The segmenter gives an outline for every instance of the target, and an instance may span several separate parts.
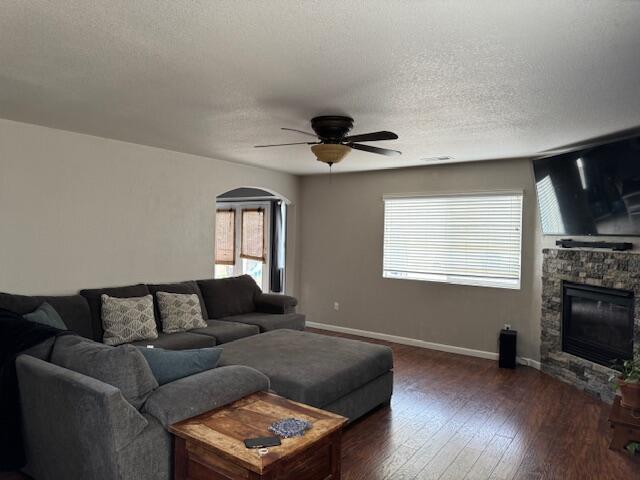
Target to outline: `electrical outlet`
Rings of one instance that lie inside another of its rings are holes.
[[[504,329],[507,330],[511,330],[511,325],[509,324],[504,324]]]
[[[335,311],[339,311],[340,307],[340,306],[339,302],[334,302],[334,309]]]

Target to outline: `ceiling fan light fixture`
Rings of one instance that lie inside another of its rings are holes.
[[[330,165],[340,162],[351,151],[351,147],[341,144],[318,144],[312,146],[311,149],[318,161],[326,163]]]

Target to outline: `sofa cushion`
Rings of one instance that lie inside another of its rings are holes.
[[[68,329],[73,331],[85,337],[95,339],[94,331],[89,306],[85,298],[79,295],[59,296],[35,296],[17,295],[5,293],[0,293],[0,308],[12,311],[21,315],[31,312],[38,308],[44,301],[53,307],[60,316]]]
[[[247,275],[242,276],[219,279],[198,280],[197,283],[200,289],[210,318],[215,319],[219,319],[223,317],[248,313],[255,311],[254,297],[261,291],[251,276]]]
[[[222,352],[220,348],[213,347],[196,349],[182,350],[168,350],[160,348],[138,347],[140,351],[147,361],[157,381],[161,385],[192,375],[211,369],[215,368]]]
[[[282,329],[304,330],[305,326],[305,315],[296,313],[280,314],[270,314],[254,312],[246,314],[224,317],[222,320],[230,322],[238,322],[258,326],[261,332],[265,332],[273,330]]]
[[[124,298],[111,297],[103,293],[102,298],[102,318],[104,333],[103,342],[108,345],[117,345],[134,341],[156,339],[158,335],[154,319],[153,300],[150,294],[142,297]]]
[[[158,328],[160,331],[162,326],[160,322],[160,313],[156,297],[156,293],[160,291],[169,293],[192,294],[197,294],[200,302],[202,315],[205,320],[209,318],[202,295],[197,283],[194,281],[187,281],[183,282],[162,284],[147,284],[148,290],[154,297],[154,307],[156,310],[156,317]]]
[[[238,322],[232,322],[217,320],[207,320],[207,328],[200,328],[191,330],[191,332],[214,337],[217,341],[218,344],[226,343],[235,340],[260,333],[260,328],[255,325],[251,325]]]
[[[145,346],[150,345],[158,348],[162,348],[172,350],[178,350],[202,348],[212,347],[216,345],[216,339],[211,336],[188,332],[181,332],[169,334],[158,332],[158,338],[154,340],[145,340],[132,342],[132,345],[141,346]]]
[[[44,301],[38,308],[31,312],[23,315],[23,319],[44,325],[46,325],[63,330],[68,330],[62,319],[55,309],[51,305]]]
[[[66,335],[58,338],[54,345],[51,357],[51,363],[88,376],[118,388],[129,403],[138,409],[142,406],[148,395],[159,386],[147,362],[139,349],[131,345],[123,345],[116,347],[107,346],[75,335]]]
[[[220,365],[244,365],[257,369],[269,377],[272,389],[277,393],[290,399],[317,407],[322,407],[331,403],[393,369],[392,351],[389,347],[360,341],[292,330],[277,330],[235,341],[224,345]]]
[[[280,294],[268,294],[260,292],[255,297],[256,310],[260,312],[277,314],[294,313],[298,302],[296,298],[291,296]]]
[[[121,298],[142,297],[150,293],[146,285],[141,284],[127,286],[90,289],[84,289],[79,292],[86,300],[89,306],[92,322],[94,334],[94,340],[98,341],[102,341],[103,335],[102,318],[101,314],[102,304],[101,295],[105,294],[111,297]]]
[[[162,331],[166,333],[173,333],[190,330],[194,328],[202,328],[206,327],[206,323],[203,318],[197,294],[188,294],[170,293],[160,291],[156,293],[156,298],[160,311],[162,327]]]
[[[165,428],[179,421],[184,420],[230,403],[253,393],[269,389],[269,379],[263,374],[251,368],[240,366],[233,366],[212,369],[180,379],[162,386],[153,392],[144,406],[143,410],[158,419]]]

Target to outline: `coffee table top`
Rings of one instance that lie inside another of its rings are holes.
[[[280,461],[305,449],[321,439],[340,429],[348,420],[344,417],[306,405],[294,402],[268,392],[257,392],[233,403],[177,423],[168,428],[173,434],[187,441],[196,443],[200,446],[252,471],[261,474]],[[303,436],[299,437],[281,439],[282,445],[270,448],[266,455],[260,456],[257,449],[246,449],[243,439],[270,436],[274,435],[266,429],[276,420],[293,417],[309,421],[313,426]]]

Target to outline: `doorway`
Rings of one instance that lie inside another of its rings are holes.
[[[245,187],[229,191],[217,197],[216,207],[215,258],[214,278],[224,278],[246,274],[251,276],[264,292],[284,293],[285,272],[286,204],[283,198],[261,189]]]

